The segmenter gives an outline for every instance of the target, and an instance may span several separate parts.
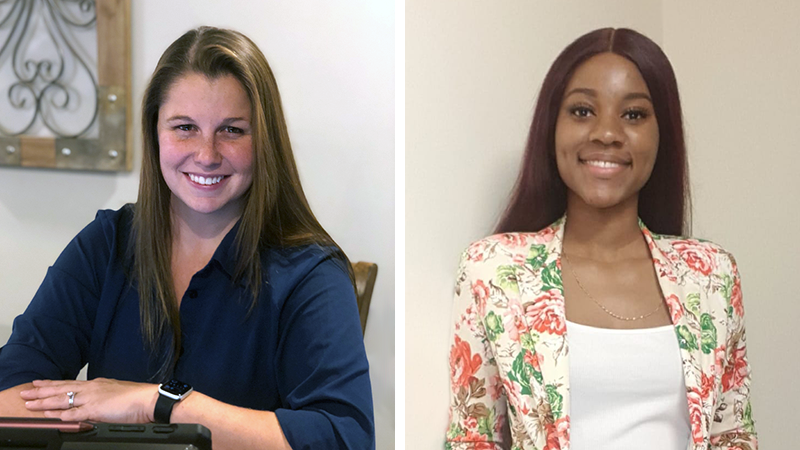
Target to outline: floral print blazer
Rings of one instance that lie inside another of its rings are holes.
[[[560,254],[563,240],[564,222],[563,218],[547,228],[535,233],[510,233],[492,236],[471,244],[462,256],[455,289],[455,322],[450,352],[451,384],[450,421],[445,448],[454,450],[485,449],[568,450],[570,445],[569,340],[566,331]],[[746,355],[742,299],[739,275],[733,257],[720,247],[710,242],[653,234],[640,222],[640,227],[650,250],[660,286],[667,303],[681,351],[691,429],[689,450],[709,449],[756,450],[757,443],[750,403],[750,371]]]

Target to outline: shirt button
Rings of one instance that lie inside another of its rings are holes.
[[[197,298],[198,294],[196,290],[192,289],[187,292],[188,296],[190,299],[194,299]]]

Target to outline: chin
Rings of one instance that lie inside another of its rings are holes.
[[[598,195],[596,193],[593,195],[585,195],[580,197],[585,205],[594,209],[598,209],[602,210],[609,209],[620,206],[626,203],[629,198],[621,195]]]
[[[196,213],[205,214],[210,214],[216,212],[223,207],[215,202],[194,201],[192,202],[184,202],[184,205],[190,210]]]

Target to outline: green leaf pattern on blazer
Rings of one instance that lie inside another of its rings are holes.
[[[444,447],[454,450],[495,450],[499,449],[568,450],[570,425],[568,352],[560,256],[565,218],[536,233],[510,233],[492,236],[472,243],[462,255],[455,288],[454,315],[455,321],[450,351],[451,387],[450,422]],[[747,361],[741,288],[738,271],[733,257],[719,246],[706,241],[653,234],[640,222],[676,333],[683,364],[691,431],[689,450],[713,449],[757,450],[757,442],[750,403],[750,369]]]

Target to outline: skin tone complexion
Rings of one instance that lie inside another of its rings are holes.
[[[638,225],[638,193],[650,177],[658,153],[659,129],[648,87],[635,64],[621,56],[611,53],[602,53],[589,59],[577,68],[567,84],[556,124],[555,151],[559,173],[567,188],[567,219],[565,231],[564,252],[569,259],[561,258],[567,318],[571,321],[601,328],[645,328],[670,324],[648,248]],[[586,293],[620,316],[638,316],[662,308],[641,321],[620,321],[605,312]]]
[[[595,208],[609,208],[638,198],[638,192],[648,180],[656,158],[659,141],[659,131],[648,88],[637,68],[631,61],[612,53],[603,53],[590,59],[578,67],[567,86],[556,126],[556,153],[559,172],[567,187],[570,203],[580,202]]]
[[[253,153],[250,119],[251,109],[248,96],[237,79],[229,75],[212,80],[201,74],[191,73],[178,79],[169,90],[166,98],[159,111],[158,132],[160,163],[163,176],[172,193],[173,211],[189,218],[196,215],[205,216],[203,220],[229,220],[240,216],[242,209],[242,200],[252,181],[252,169]]]

